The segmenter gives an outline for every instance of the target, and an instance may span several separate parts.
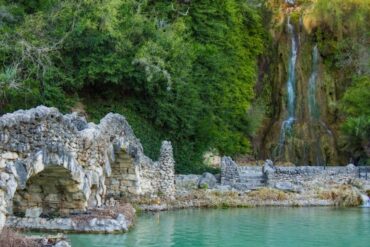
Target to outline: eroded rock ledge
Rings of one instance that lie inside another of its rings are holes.
[[[159,161],[154,162],[144,154],[143,148],[125,118],[118,114],[109,113],[97,124],[87,122],[76,114],[63,115],[57,109],[41,106],[28,110],[20,110],[0,117],[0,230],[4,224],[6,215],[26,216],[30,218],[36,218],[40,216],[64,216],[84,212],[89,208],[102,207],[108,197],[127,197],[141,195],[159,195],[170,197],[174,196],[174,162],[171,143],[164,140],[162,144]]]

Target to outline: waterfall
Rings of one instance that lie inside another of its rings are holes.
[[[294,5],[295,4],[295,0],[285,0],[285,1],[287,4]]]
[[[290,16],[288,16],[287,27],[288,32],[290,36],[291,48],[289,63],[288,68],[287,91],[287,107],[288,115],[286,119],[282,123],[279,140],[278,149],[278,154],[280,155],[285,142],[287,132],[290,131],[295,119],[295,108],[296,88],[295,84],[296,80],[296,76],[295,71],[298,50],[298,46],[296,38],[294,26],[290,22]]]
[[[365,194],[361,194],[361,198],[363,203],[362,206],[363,207],[370,207],[370,200],[369,196],[368,196]]]
[[[312,55],[312,71],[309,79],[308,90],[308,104],[310,116],[313,119],[318,120],[320,116],[320,112],[319,107],[316,100],[316,94],[318,71],[318,57],[319,55],[317,46],[316,44],[313,48]]]
[[[318,74],[318,57],[319,57],[317,45],[315,45],[312,50],[312,65],[311,74],[308,83],[308,104],[309,114],[311,122],[311,128],[315,128],[313,126],[319,124],[320,112],[319,105],[317,104],[316,97],[317,82]],[[316,165],[322,165],[323,162],[322,159],[320,138],[317,138],[316,145]],[[320,123],[322,122],[321,120]]]

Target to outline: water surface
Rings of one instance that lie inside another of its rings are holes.
[[[323,247],[333,246],[338,247],[370,246],[370,208],[335,209],[331,208],[252,208],[250,209],[197,209],[163,212],[152,214],[145,214],[139,217],[134,228],[128,234],[112,235],[70,235],[73,247],[121,247],[125,246],[134,247],[194,247],[201,246],[208,247],[221,246],[244,247],[249,246],[254,247],[263,246],[286,247],[295,246],[304,247],[308,246]]]

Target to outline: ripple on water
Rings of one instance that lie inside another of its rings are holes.
[[[253,246],[294,247],[298,246],[303,247],[326,247],[331,246],[342,247],[370,246],[370,208],[335,209],[331,208],[253,208],[251,209],[196,209],[146,214],[138,218],[136,226],[128,234],[110,235],[70,235],[74,247],[180,247],[194,247],[198,246],[207,247],[227,246],[238,247]]]

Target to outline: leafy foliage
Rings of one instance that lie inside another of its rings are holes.
[[[0,72],[1,103],[0,114],[20,108],[27,108],[40,104],[57,107],[66,112],[76,101],[84,101],[89,115],[95,121],[111,110],[126,115],[144,146],[146,152],[153,158],[157,157],[160,139],[169,139],[173,143],[178,172],[203,172],[205,168],[201,157],[205,151],[216,148],[223,154],[247,153],[250,145],[248,138],[254,126],[248,113],[253,94],[253,89],[256,73],[256,57],[263,50],[262,31],[259,10],[239,0],[215,1],[203,0],[189,2],[185,1],[109,0],[105,1],[91,0],[47,0],[13,1],[0,0]]]
[[[358,162],[365,163],[369,162],[370,150],[370,100],[369,102],[370,94],[370,76],[365,76],[356,79],[354,85],[347,90],[342,100],[342,108],[347,117],[347,119],[342,126],[342,130],[344,139],[343,141],[345,150]]]

